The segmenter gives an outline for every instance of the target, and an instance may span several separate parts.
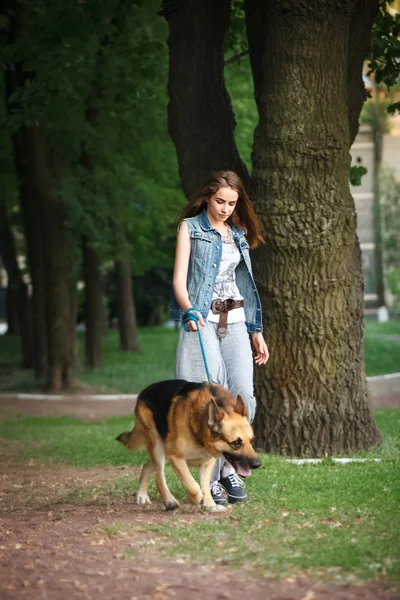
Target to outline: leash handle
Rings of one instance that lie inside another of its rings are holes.
[[[197,329],[202,355],[207,376],[209,383],[211,383],[211,380],[209,372],[204,348],[201,334],[200,329],[198,322],[200,318],[195,312],[198,309],[191,307],[184,312],[183,317],[183,324],[185,331],[190,332],[188,325],[188,321],[195,321]]]

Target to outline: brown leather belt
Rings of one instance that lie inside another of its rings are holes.
[[[225,338],[227,331],[227,325],[228,311],[245,306],[244,305],[244,301],[240,300],[228,299],[224,300],[218,299],[214,299],[211,304],[211,309],[214,314],[220,314],[218,325],[217,333],[219,338]]]

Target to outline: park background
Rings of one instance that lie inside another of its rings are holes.
[[[102,594],[112,597],[135,581],[140,593],[152,597],[183,596],[240,597],[245,593],[297,598],[348,597],[349,590],[361,598],[395,598],[399,569],[399,383],[395,375],[400,371],[399,270],[399,8],[398,3],[347,0],[338,3],[245,1],[132,2],[112,0],[102,3],[6,2],[1,14],[2,61],[0,243],[1,258],[0,423],[2,542],[0,553],[5,598]],[[252,256],[262,300],[265,334],[272,355],[267,367],[257,370],[256,389],[259,407],[255,428],[264,466],[247,484],[252,503],[219,520],[196,512],[184,503],[184,492],[169,470],[173,492],[183,503],[178,516],[163,515],[153,486],[154,505],[144,509],[133,504],[142,455],[130,456],[113,442],[116,434],[132,425],[133,398],[105,401],[93,396],[135,394],[149,383],[173,376],[178,331],[168,316],[177,216],[188,195],[213,168],[233,168],[243,177],[262,223],[266,245]],[[287,457],[320,458],[323,462],[299,467]],[[346,466],[332,460],[339,457],[359,460]]]

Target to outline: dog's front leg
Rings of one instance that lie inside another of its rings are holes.
[[[213,468],[215,464],[215,460],[216,459],[212,458],[205,463],[203,463],[200,469],[200,484],[203,495],[203,505],[207,511],[212,512],[225,512],[229,509],[222,505],[217,505],[214,501],[211,494],[210,489],[210,480]]]
[[[173,469],[176,474],[181,480],[185,486],[188,491],[190,499],[192,503],[197,505],[201,504],[203,494],[199,485],[196,481],[191,474],[186,461],[183,457],[175,455],[168,455],[168,459]]]

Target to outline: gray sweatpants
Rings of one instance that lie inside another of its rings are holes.
[[[201,330],[201,334],[211,381],[224,386],[235,398],[239,393],[245,402],[248,418],[251,423],[254,419],[256,406],[253,383],[253,359],[249,335],[244,322],[228,324],[226,337],[220,340],[217,335],[217,323],[207,322]],[[200,382],[207,381],[207,377],[197,332],[186,332],[182,326],[180,333],[176,358],[176,378],[194,382]],[[222,459],[217,459],[211,478],[211,482],[219,478],[223,463]]]

